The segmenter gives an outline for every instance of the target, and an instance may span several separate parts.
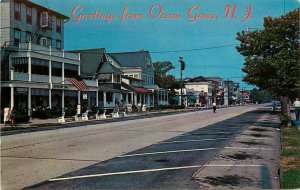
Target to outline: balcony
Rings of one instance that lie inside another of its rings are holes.
[[[11,80],[24,81],[29,81],[29,75],[28,73],[24,73],[11,71],[11,75],[10,78]]]
[[[18,49],[23,51],[27,51],[26,50],[41,54],[48,55],[50,55],[50,51],[51,53],[51,55],[54,56],[56,57],[69,59],[79,61],[79,54],[75,53],[67,52],[63,50],[56,49],[52,47],[53,48],[42,46],[37,44],[27,43],[20,43]],[[17,50],[17,49],[18,48],[14,49]]]
[[[93,87],[97,87],[97,81],[95,80],[84,80],[84,82],[85,82],[87,86]]]
[[[41,82],[48,83],[49,81],[49,76],[43,75],[32,74],[31,77],[32,77],[31,81],[34,82]]]

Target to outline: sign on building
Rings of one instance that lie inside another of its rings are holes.
[[[83,94],[83,99],[88,99],[88,98],[87,94]]]

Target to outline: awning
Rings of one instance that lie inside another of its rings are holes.
[[[152,93],[152,91],[150,91],[150,90],[143,87],[141,87],[133,86],[129,85],[133,90],[139,93]]]

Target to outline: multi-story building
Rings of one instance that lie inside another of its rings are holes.
[[[185,88],[194,90],[195,91],[195,95],[199,97],[199,102],[201,105],[210,106],[213,102],[212,97],[213,87],[211,82],[206,80],[204,77],[200,76],[199,77],[191,78],[185,80],[184,82]]]
[[[140,85],[138,86],[131,85],[131,88],[133,91],[132,97],[133,103],[138,103],[147,104],[148,107],[153,107],[156,101],[156,105],[163,105],[168,104],[168,94],[167,90],[159,88],[158,86],[154,84],[154,70],[149,52],[142,50],[141,51],[133,52],[111,53],[107,54],[108,61],[113,65],[118,68],[122,71],[124,76],[125,76],[141,80],[140,81]]]
[[[1,8],[1,99],[1,107],[9,106],[21,112],[27,112],[30,116],[32,108],[41,106],[51,108],[56,107],[62,110],[70,105],[74,106],[81,103],[82,99],[85,99],[77,88],[68,81],[68,78],[73,78],[80,75],[80,54],[64,51],[64,23],[69,17],[44,7],[27,0],[2,0],[0,4]],[[84,80],[89,88],[87,91],[97,91],[98,83],[94,80]],[[92,104],[96,101],[91,98],[88,103]]]

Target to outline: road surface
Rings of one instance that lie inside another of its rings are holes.
[[[82,189],[117,188],[191,188],[225,186],[227,181],[239,181],[231,186],[246,185],[252,187],[278,188],[277,175],[278,134],[275,129],[277,119],[269,120],[265,113],[260,111],[250,112],[261,107],[259,106],[244,106],[217,110],[217,114],[213,114],[211,110],[187,113],[151,118],[96,125],[20,134],[1,137],[2,145],[1,153],[2,169],[2,189],[18,189],[26,187],[41,189],[84,188]],[[254,151],[256,156],[250,159],[253,154],[248,154],[249,159],[246,159],[256,163],[240,163],[228,156],[245,154],[245,152]],[[241,178],[238,171],[230,174],[227,170],[235,171],[232,165],[238,165],[242,170],[251,171],[248,176]],[[251,136],[251,129],[270,134],[263,137],[264,143],[262,143],[260,137]],[[231,175],[221,178],[223,183],[215,184],[214,182],[220,180],[218,171],[222,171]],[[267,130],[254,125],[267,124],[272,123]],[[268,157],[259,153],[268,151]],[[259,138],[259,144],[252,141]],[[230,158],[228,163],[222,162]],[[260,147],[251,147],[257,144]],[[276,138],[268,138],[272,135]],[[252,170],[248,168],[257,168]]]

